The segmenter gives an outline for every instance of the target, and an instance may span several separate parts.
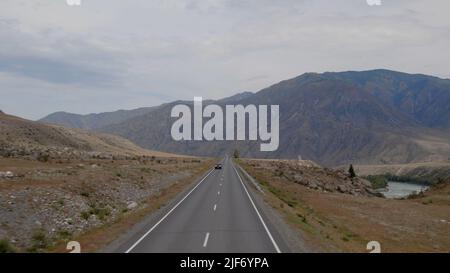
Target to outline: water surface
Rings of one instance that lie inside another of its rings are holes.
[[[427,185],[423,184],[404,182],[400,182],[388,181],[388,184],[387,191],[382,192],[385,197],[388,198],[399,198],[406,197],[411,194],[414,193],[418,193],[423,191],[427,189],[428,187]]]

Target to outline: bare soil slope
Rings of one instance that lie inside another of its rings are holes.
[[[32,156],[37,157],[43,154],[56,157],[60,156],[77,155],[126,155],[130,156],[135,155],[158,156],[175,156],[170,154],[146,150],[139,147],[130,141],[120,137],[106,134],[101,134],[75,129],[66,128],[62,126],[39,123],[27,120],[0,112],[0,155],[16,157],[17,156]]]

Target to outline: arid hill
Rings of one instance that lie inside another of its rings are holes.
[[[445,160],[450,157],[450,127],[449,123],[450,87],[450,80],[425,75],[409,74],[386,70],[370,70],[372,71],[328,73],[309,73],[275,84],[256,93],[246,93],[223,100],[204,102],[222,105],[229,104],[280,105],[280,146],[276,152],[260,152],[258,143],[246,141],[234,142],[193,142],[176,142],[171,138],[170,129],[175,119],[170,118],[170,110],[176,104],[189,102],[175,102],[162,105],[141,115],[137,115],[124,121],[113,122],[93,129],[124,137],[145,148],[169,152],[202,156],[220,156],[235,149],[240,151],[241,156],[257,158],[282,158],[289,159],[301,157],[329,166],[353,163],[364,164],[384,164],[439,161]],[[70,126],[71,121],[61,116],[57,119],[53,115],[53,121]]]
[[[45,124],[24,119],[0,112],[0,155],[11,157],[30,156],[35,158],[44,156],[45,157],[95,156],[110,156],[114,155],[133,156],[137,155],[150,156],[175,156],[169,154],[146,150],[137,146],[128,140],[120,137],[106,134],[95,133],[77,129],[71,129],[56,125]]]

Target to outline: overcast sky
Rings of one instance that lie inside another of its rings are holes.
[[[0,0],[0,110],[35,120],[55,111],[66,111],[84,114],[157,105],[161,103],[179,99],[192,99],[195,95],[210,98],[220,98],[244,91],[256,91],[280,81],[308,72],[359,70],[385,68],[407,72],[423,73],[450,79],[450,0],[383,0],[381,6],[370,6],[363,0],[128,0],[83,0],[80,7],[67,6],[66,0]]]

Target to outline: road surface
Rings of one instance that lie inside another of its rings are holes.
[[[284,245],[274,229],[268,222],[260,208],[255,203],[250,192],[237,172],[233,162],[228,157],[223,160],[223,170],[212,170],[166,212],[162,216],[155,220],[122,245],[120,250],[129,253],[193,253],[197,252],[206,253],[274,253],[283,251]]]

